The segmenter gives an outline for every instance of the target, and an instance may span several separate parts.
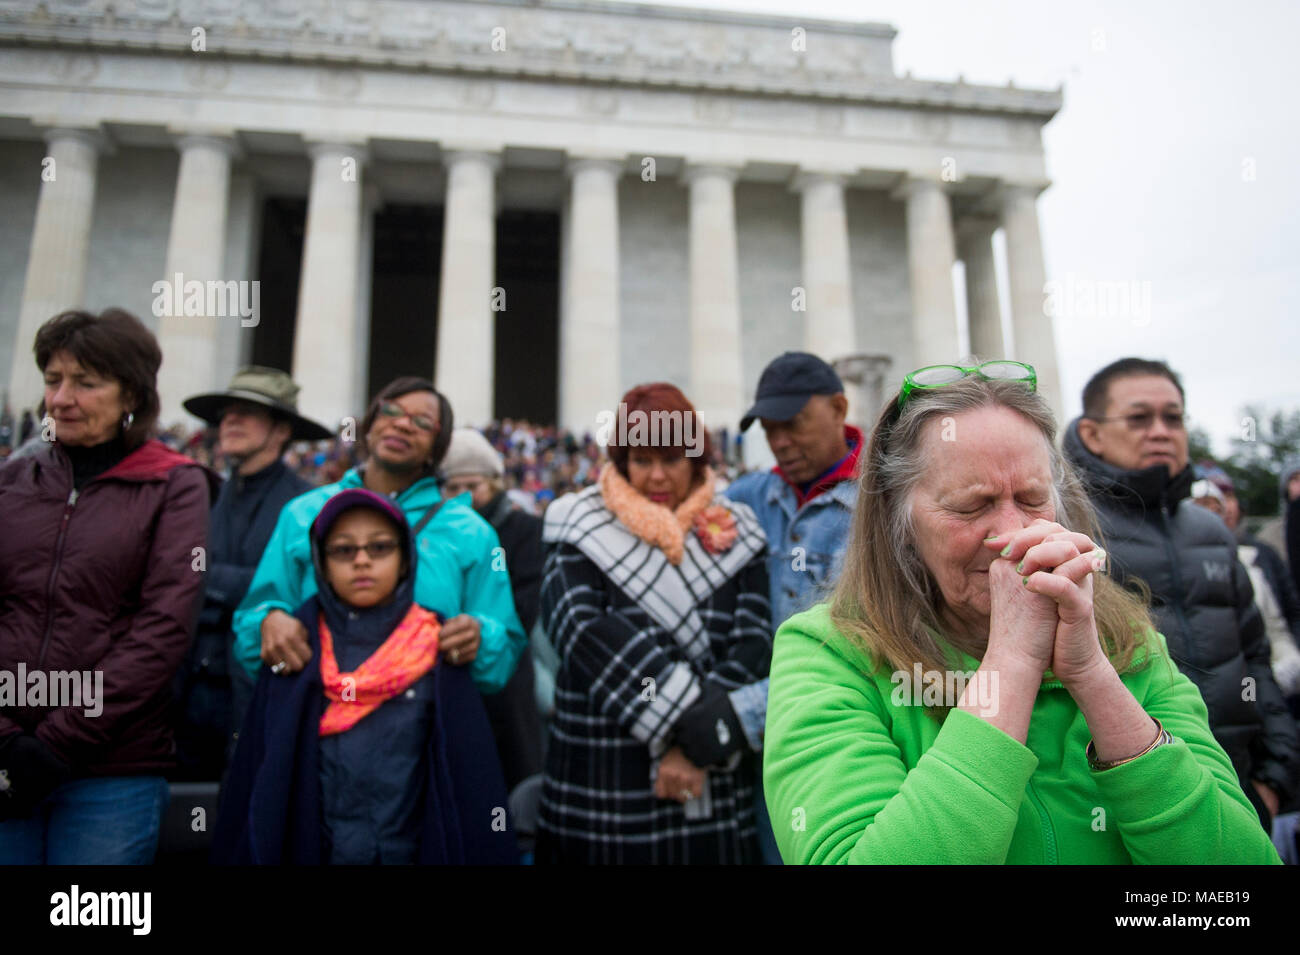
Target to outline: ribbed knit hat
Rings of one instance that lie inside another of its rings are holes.
[[[458,428],[453,431],[449,447],[439,469],[442,476],[448,478],[464,475],[485,475],[498,478],[504,476],[504,463],[501,455],[480,432],[472,428]]]

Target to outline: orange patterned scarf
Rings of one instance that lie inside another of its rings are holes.
[[[670,563],[679,566],[684,556],[686,532],[691,528],[696,515],[711,503],[714,495],[714,473],[706,466],[701,484],[685,498],[675,511],[651,501],[636,491],[612,464],[607,463],[602,470],[599,483],[604,503],[626,528],[646,543],[661,550]]]
[[[386,701],[407,689],[434,666],[438,650],[440,627],[435,613],[414,605],[382,645],[354,671],[340,674],[335,656],[332,637],[322,614],[319,624],[321,643],[320,669],[325,695],[330,701],[321,718],[319,734],[325,736],[346,731]]]

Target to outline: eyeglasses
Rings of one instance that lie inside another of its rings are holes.
[[[950,365],[939,365],[927,366],[910,373],[905,377],[898,401],[900,411],[915,391],[935,389],[950,385],[972,375],[988,380],[1006,380],[1022,382],[1032,391],[1036,391],[1036,370],[1031,366],[1021,362],[1006,360],[992,360],[973,367]]]
[[[1128,429],[1136,432],[1145,431],[1151,428],[1158,416],[1168,430],[1182,430],[1185,426],[1185,416],[1183,412],[1166,411],[1158,414],[1153,411],[1143,411],[1126,415],[1094,418],[1090,420],[1098,422],[1104,422],[1123,421]]]
[[[353,562],[359,550],[364,550],[369,558],[373,560],[379,560],[394,552],[399,546],[398,542],[390,539],[369,542],[364,545],[348,544],[337,544],[326,547],[325,554],[331,560],[342,563]]]
[[[430,418],[423,415],[413,415],[404,410],[401,406],[393,402],[382,402],[379,408],[379,413],[385,417],[395,419],[407,417],[415,428],[433,434],[437,429],[437,423]]]

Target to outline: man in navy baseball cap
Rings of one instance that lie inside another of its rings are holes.
[[[848,406],[841,380],[830,365],[815,355],[803,352],[786,352],[771,362],[764,370],[759,381],[755,403],[740,421],[741,432],[747,430],[755,419],[760,419],[777,465],[774,473],[794,493],[792,510],[796,510],[851,475],[857,460],[852,448],[862,445],[862,432],[845,424]]]
[[[793,419],[804,407],[811,396],[843,394],[844,389],[840,378],[830,365],[816,356],[805,352],[786,352],[768,364],[759,380],[755,403],[741,420],[740,431],[746,431],[755,419],[763,418],[783,422]]]
[[[786,352],[769,363],[759,380],[755,402],[739,423],[742,433],[758,418],[778,464],[770,471],[746,474],[726,488],[725,496],[749,505],[760,521],[768,541],[769,586],[774,630],[788,617],[824,599],[840,565],[857,492],[856,467],[864,442],[862,430],[846,423],[848,404],[840,377],[826,361],[807,352]],[[760,750],[766,711],[767,680],[733,690],[728,699],[753,747]],[[764,807],[758,805],[759,833],[765,862],[780,863]]]

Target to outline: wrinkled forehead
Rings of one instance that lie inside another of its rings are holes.
[[[1019,489],[1052,485],[1052,453],[1047,438],[1034,423],[1010,409],[990,407],[954,415],[934,415],[923,424],[920,448],[924,468],[920,484],[937,492],[947,492],[964,487]]]

